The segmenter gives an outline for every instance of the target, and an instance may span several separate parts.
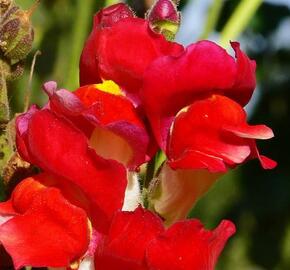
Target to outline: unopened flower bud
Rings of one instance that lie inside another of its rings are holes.
[[[167,40],[173,40],[178,30],[180,23],[180,14],[177,9],[177,6],[174,1],[170,0],[157,0],[147,15],[147,19],[148,19],[153,30],[156,32],[163,34]]]
[[[36,3],[30,10],[26,11],[21,9],[12,2],[7,0],[0,0],[1,14],[2,16],[0,26],[0,48],[6,58],[10,60],[15,63],[25,58],[32,48],[32,44],[34,36],[33,29],[30,20],[30,18],[36,6]]]

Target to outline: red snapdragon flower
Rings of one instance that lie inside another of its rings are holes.
[[[162,220],[151,212],[140,207],[133,212],[117,212],[113,220],[110,229],[109,234],[102,239],[102,243],[98,247],[95,259],[95,264],[98,269],[103,270],[107,269],[114,270],[163,270],[196,269],[209,270],[214,269],[217,259],[227,240],[235,231],[234,225],[228,221],[222,221],[218,227],[212,231],[206,231],[198,220],[187,220],[176,223],[169,228],[165,230]]]
[[[237,42],[230,43],[236,53],[234,58],[221,47],[210,41],[201,41],[184,48],[179,44],[165,40],[163,36],[152,30],[150,14],[148,20],[136,18],[124,4],[117,4],[96,14],[93,29],[83,51],[80,66],[80,80],[82,84],[91,83],[97,81],[101,78],[114,80],[120,85],[124,94],[131,99],[148,120],[159,147],[166,153],[167,161],[160,171],[159,177],[162,195],[153,199],[155,210],[170,222],[185,217],[196,200],[205,193],[218,178],[230,169],[250,159],[258,158],[263,168],[270,169],[276,167],[276,162],[260,154],[256,145],[255,139],[268,139],[274,136],[272,130],[264,125],[248,125],[246,113],[243,108],[250,100],[256,85],[255,73],[256,65],[254,61],[249,59],[246,54],[242,52]],[[172,18],[172,12],[168,8],[167,1],[159,1],[157,11],[153,8],[152,17],[158,11],[158,21],[162,15],[167,21],[169,13]],[[88,58],[96,60],[88,66],[86,60]],[[161,5],[166,5],[163,13]]]
[[[83,131],[89,140],[90,146],[94,148],[98,154],[106,158],[114,159],[120,162],[132,171],[137,168],[151,157],[151,148],[154,148],[153,143],[150,144],[150,136],[145,125],[131,101],[123,95],[118,85],[111,81],[107,81],[102,84],[88,85],[80,88],[73,92],[63,89],[58,90],[55,82],[49,82],[44,85],[44,89],[47,93],[50,99],[49,106],[50,110],[72,121],[74,125]]]
[[[80,62],[80,84],[83,85],[99,82],[103,79],[106,80],[112,80],[117,83],[128,96],[138,103],[140,100],[139,91],[142,86],[144,73],[148,66],[157,58],[168,55],[177,56],[183,51],[183,47],[176,43],[166,41],[164,37],[152,31],[147,20],[136,18],[133,12],[124,4],[117,4],[102,10],[95,15],[93,29],[87,41],[83,50]]]
[[[145,75],[142,94],[147,113],[159,145],[165,150],[173,167],[198,169],[205,168],[216,173],[226,171],[228,167],[233,167],[249,158],[259,157],[264,168],[271,168],[275,167],[275,162],[261,156],[257,152],[254,139],[268,139],[274,136],[271,129],[263,125],[249,126],[246,121],[246,114],[242,107],[248,103],[255,87],[255,63],[249,59],[240,49],[238,43],[231,43],[236,53],[236,61],[219,46],[211,42],[201,41],[188,47],[186,51],[178,57],[165,57],[157,59],[150,67]],[[174,70],[169,68],[174,66]],[[180,140],[181,135],[184,139]]]

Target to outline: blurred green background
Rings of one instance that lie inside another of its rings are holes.
[[[214,40],[218,40],[229,19],[242,2],[246,2],[250,5],[257,4],[253,10],[246,8],[234,17],[235,21],[241,29],[230,29],[229,37],[242,41],[242,46],[252,58],[257,61],[258,94],[249,108],[250,123],[264,123],[273,128],[276,136],[273,140],[259,143],[261,152],[278,161],[279,165],[274,171],[263,171],[257,161],[252,161],[231,172],[220,180],[205,197],[200,200],[192,212],[192,216],[200,218],[209,229],[215,227],[221,219],[227,218],[233,220],[237,227],[237,233],[229,242],[219,261],[218,270],[290,270],[290,143],[289,93],[290,89],[290,1],[257,1],[181,0],[181,6],[184,10],[184,19],[187,23],[183,30],[194,42],[200,37],[209,37]],[[33,93],[31,102],[41,105],[45,103],[46,99],[41,90],[41,84],[48,80],[56,80],[60,87],[74,90],[78,84],[78,62],[83,43],[89,32],[92,24],[92,15],[103,5],[117,1],[83,0],[43,0],[33,16],[33,23],[35,27],[35,38],[34,49],[27,60],[25,75],[19,80],[9,85],[10,101],[14,112],[21,112],[23,108],[24,93],[28,83],[28,75],[33,55],[36,50],[40,50],[43,54],[37,58],[32,87]],[[131,0],[130,5],[142,16],[151,1]],[[197,8],[200,4],[204,5],[203,11],[188,19],[189,7]],[[35,0],[18,0],[17,3],[24,8],[29,8]],[[187,39],[181,36],[180,40]],[[191,30],[193,25],[195,30]]]

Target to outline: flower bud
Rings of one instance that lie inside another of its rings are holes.
[[[180,14],[177,9],[177,5],[171,0],[157,0],[147,15],[147,19],[148,19],[153,30],[156,32],[163,34],[167,40],[173,40],[178,30],[180,23]]]
[[[12,2],[8,0],[0,0],[1,13],[0,36],[0,48],[6,58],[15,63],[25,58],[32,48],[32,44],[34,36],[33,29],[30,20],[30,18],[38,2],[29,10],[27,11],[22,10]]]

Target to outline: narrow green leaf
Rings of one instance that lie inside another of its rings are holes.
[[[80,56],[85,40],[87,36],[87,30],[91,23],[91,12],[93,9],[94,4],[94,0],[86,0],[86,2],[84,5],[83,1],[77,1],[76,14],[72,34],[71,43],[70,41],[71,51],[69,61],[69,66],[68,64],[69,69],[67,73],[67,80],[65,84],[65,87],[73,91],[78,85],[78,72],[79,60]]]
[[[237,39],[242,32],[243,32],[258,9],[262,3],[262,0],[242,0],[228,21],[221,33],[220,41],[220,45],[224,47],[228,47],[229,45],[229,41]]]
[[[224,2],[223,0],[214,0],[214,1],[211,7],[210,7],[208,16],[203,32],[199,38],[199,40],[206,39],[207,39],[209,35],[213,32],[215,28],[221,12]]]

